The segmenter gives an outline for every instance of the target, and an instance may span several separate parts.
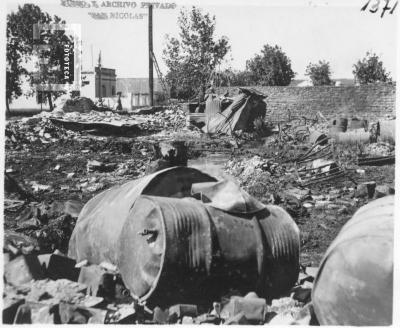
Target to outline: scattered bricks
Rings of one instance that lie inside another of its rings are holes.
[[[136,312],[134,308],[133,303],[132,305],[124,306],[118,309],[114,314],[114,316],[116,323],[121,324],[133,324],[137,318]]]
[[[221,323],[221,319],[219,317],[212,314],[211,314],[206,313],[199,316],[195,319],[195,323],[198,324],[219,324]]]
[[[301,271],[299,274],[298,281],[298,283],[301,285],[305,283],[306,282],[312,282],[314,281],[314,277],[310,275],[302,273]]]
[[[246,325],[250,324],[248,320],[246,318],[245,314],[242,312],[241,312],[237,314],[225,321],[224,325]]]
[[[25,303],[25,300],[20,298],[16,299],[17,298],[11,298],[6,296],[3,300],[3,310],[2,312],[3,324],[12,324],[16,315],[18,309],[21,305]]]
[[[292,324],[294,320],[293,316],[289,313],[280,313],[273,317],[268,323],[268,325],[290,325]]]
[[[317,209],[326,208],[329,204],[330,206],[331,202],[327,200],[317,200],[315,204],[315,208]]]
[[[34,302],[39,302],[47,304],[51,304],[55,305],[62,301],[66,301],[74,303],[77,303],[85,297],[87,286],[82,284],[65,279],[61,279],[55,280],[46,279],[42,280],[33,281],[28,284],[29,289],[26,297],[27,301]]]
[[[312,289],[313,287],[313,282],[307,281],[305,281],[302,285],[303,289],[304,288]]]
[[[54,314],[52,308],[52,306],[44,304],[38,303],[34,303],[30,302],[20,306],[15,317],[14,324],[54,324]]]
[[[316,267],[306,267],[305,271],[307,275],[312,276],[314,278],[315,278],[318,272],[318,269],[320,268]]]
[[[285,191],[284,190],[284,195],[295,198],[299,201],[303,201],[309,198],[310,198],[310,191],[311,190],[307,189],[292,188]]]
[[[194,320],[193,318],[188,316],[184,316],[181,321],[181,324],[194,324]]]
[[[88,286],[88,294],[94,296],[98,296],[98,291],[103,279],[103,274],[104,276],[105,272],[102,268],[97,265],[92,265],[88,266],[85,266],[80,269],[80,273],[79,275],[78,282],[84,284]]]
[[[185,316],[193,317],[197,317],[198,316],[198,312],[197,305],[187,304],[178,304],[171,306],[169,309],[169,315],[172,316],[174,315],[172,314],[176,314],[179,319],[183,318]]]
[[[75,267],[76,261],[67,257],[61,255],[53,254],[45,254],[37,256],[41,264],[45,269],[46,276],[49,278],[54,280],[59,279],[67,279],[73,281],[78,281],[80,270]]]
[[[5,266],[4,270],[4,274],[5,278],[8,283],[13,285],[18,286],[33,280],[44,279],[44,273],[36,255],[30,254],[28,255],[23,255],[19,256],[11,261]]]
[[[166,324],[168,321],[169,314],[168,310],[164,311],[159,307],[158,306],[154,308],[153,313],[153,322],[157,324]]]
[[[375,192],[376,182],[372,181],[368,182],[365,182],[357,186],[357,188],[355,192],[355,197],[360,198],[368,197],[371,198],[373,197]]]
[[[375,189],[375,198],[380,198],[384,197],[388,195],[395,194],[395,192],[394,188],[393,188],[388,185],[377,185]]]
[[[304,303],[309,303],[307,302],[311,301],[311,288],[305,288],[302,286],[298,286],[293,289],[293,291],[292,298],[297,301]]]
[[[356,172],[358,174],[362,176],[365,176],[365,170],[361,169],[357,169]]]
[[[104,324],[106,318],[107,312],[106,310],[95,309],[91,308],[87,308],[70,304],[63,302],[59,303],[59,315],[61,324]]]
[[[259,323],[265,321],[265,316],[267,312],[267,307],[266,300],[262,298],[245,298],[238,296],[232,296],[230,300],[223,308],[221,312],[221,317],[226,318],[233,317],[242,312],[245,316],[248,321],[254,323]]]
[[[82,299],[79,305],[86,307],[93,307],[97,306],[102,303],[104,299],[101,297],[99,297],[87,295],[86,296],[83,300]]]
[[[94,160],[90,161],[88,161],[87,166],[87,172],[92,172],[96,171],[101,172],[110,172],[114,171],[117,167],[117,164],[115,163],[109,163],[107,164]]]
[[[289,311],[297,307],[299,307],[299,302],[290,297],[282,297],[284,298],[276,299],[272,300],[272,302],[269,308],[269,312],[281,313]]]
[[[303,308],[301,310],[294,314],[294,318],[295,322],[292,324],[307,326],[312,325],[315,321],[315,317],[314,310],[311,302]]]

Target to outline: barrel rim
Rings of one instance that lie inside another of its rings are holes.
[[[167,248],[167,240],[166,235],[167,234],[163,233],[163,249],[160,261],[160,269],[157,275],[153,281],[148,291],[142,296],[135,295],[131,292],[132,297],[140,301],[144,301],[151,297],[158,285],[161,276],[164,270],[165,257],[166,255],[165,249]],[[160,205],[154,201],[153,197],[149,195],[140,195],[135,201],[129,213],[130,215],[133,211],[135,205],[139,199],[144,199],[152,203],[160,215],[159,216],[161,223],[161,227],[162,231],[165,231],[165,224],[163,214]]]

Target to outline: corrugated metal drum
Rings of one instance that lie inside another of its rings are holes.
[[[370,132],[367,132],[363,129],[357,129],[359,130],[355,130],[344,132],[339,132],[335,134],[332,135],[336,143],[343,144],[365,144],[370,143],[370,138],[371,136]]]
[[[321,325],[341,325],[358,326],[371,325],[375,326],[392,324],[393,280],[393,233],[394,196],[388,196],[374,201],[359,209],[350,221],[344,225],[339,234],[328,249],[321,263],[314,285],[312,296],[315,313]]]
[[[99,264],[104,261],[116,264],[118,258],[117,243],[126,220],[134,203],[139,196],[143,194],[159,196],[180,198],[190,196],[191,192],[192,184],[202,182],[211,182],[216,181],[216,179],[193,168],[185,167],[172,167],[126,183],[120,186],[116,186],[97,195],[87,202],[80,213],[69,243],[69,256],[79,261],[87,259],[90,263]]]
[[[348,128],[349,131],[352,130],[364,129],[364,131],[367,131],[368,129],[368,121],[364,119],[360,120],[355,118],[352,118],[349,123]]]
[[[288,291],[296,282],[299,270],[299,232],[295,223],[283,209],[273,206],[258,213],[245,217],[231,214],[204,204],[192,198],[178,199],[149,196],[141,196],[136,201],[125,223],[120,237],[118,266],[124,282],[135,298],[147,301],[152,305],[192,302],[208,304],[234,289],[244,293],[255,290],[260,296],[271,298]]]
[[[197,282],[201,273],[210,271],[212,251],[211,236],[211,226],[208,213],[201,203],[187,199],[182,200],[160,197],[142,196],[136,202],[131,212],[131,216],[127,219],[120,237],[118,266],[125,283],[133,295],[143,300],[148,299],[151,295],[158,303],[160,297],[165,298],[172,303],[178,295],[178,300],[182,301],[188,292],[192,293],[194,286],[190,286],[191,281]],[[152,295],[156,289],[158,295]]]
[[[340,132],[346,132],[348,124],[348,119],[346,118],[340,118],[340,117],[333,120],[332,120],[331,124],[329,128],[329,132],[330,134],[334,134]]]

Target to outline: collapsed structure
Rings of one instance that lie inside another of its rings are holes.
[[[240,88],[241,93],[233,99],[233,102],[224,110],[220,109],[214,110],[208,109],[213,106],[212,99],[206,103],[206,120],[205,125],[202,130],[207,133],[219,133],[231,135],[235,131],[239,130],[246,131],[252,131],[254,128],[253,122],[258,118],[262,120],[264,119],[266,112],[266,105],[263,100],[266,96],[253,89]]]

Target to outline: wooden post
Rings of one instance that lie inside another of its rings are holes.
[[[101,104],[102,100],[102,94],[101,77],[101,52],[100,50],[98,62],[99,72],[99,101]]]
[[[153,74],[153,22],[152,24],[153,16],[153,5],[149,4],[148,23],[148,36],[149,56],[149,88],[150,106],[154,106],[154,95]]]

